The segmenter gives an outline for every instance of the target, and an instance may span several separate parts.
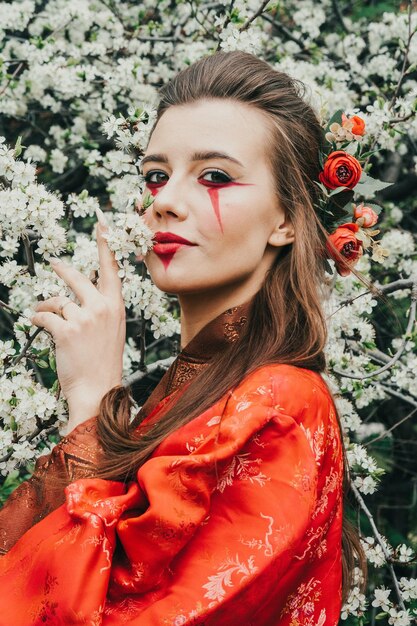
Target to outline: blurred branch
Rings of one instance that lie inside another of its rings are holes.
[[[262,14],[270,0],[263,0],[260,7],[259,8],[253,15],[253,16],[248,19],[239,30],[242,32],[248,29],[252,22],[258,17]]]
[[[20,315],[19,311],[18,311],[14,309],[6,303],[4,301],[0,300],[0,308],[3,308],[11,312],[16,315]]]
[[[2,96],[7,90],[7,89],[12,81],[19,72],[23,65],[22,61],[14,71],[12,75],[10,76],[9,77],[5,85],[1,91],[0,92],[0,96]]]
[[[302,51],[309,53],[310,52],[302,40],[293,35],[289,29],[281,23],[277,22],[271,17],[265,14],[262,14],[261,17],[275,27],[285,38],[294,42],[300,47]]]
[[[28,235],[25,231],[22,235],[22,239],[24,247],[25,254],[28,267],[28,271],[31,276],[36,276],[35,263],[33,251],[30,240]]]
[[[393,386],[388,383],[384,383],[380,382],[379,385],[385,392],[405,402],[410,404],[415,407],[417,407],[417,400],[412,397],[411,395],[407,395],[403,393],[396,390]]]
[[[30,442],[35,438],[42,433],[46,439],[48,435],[57,430],[57,426],[51,426],[46,423],[46,424],[38,426],[31,434],[27,436],[23,436],[17,439],[17,443],[24,440]],[[5,454],[4,456],[0,457],[0,463],[7,461],[12,457],[14,450],[12,450]],[[53,419],[57,419],[54,415],[52,419],[51,417],[48,421],[49,422]]]
[[[159,369],[167,370],[172,363],[175,359],[175,357],[170,357],[163,359],[159,360],[145,367],[147,369],[143,371],[139,370],[135,372],[123,381],[124,386],[129,386],[137,382],[146,376],[154,372]]]
[[[360,375],[349,373],[334,369],[333,372],[343,377],[358,380],[363,380],[374,377],[381,374],[391,368],[401,357],[405,349],[407,341],[411,333],[416,318],[417,300],[417,283],[415,283],[412,288],[410,311],[407,327],[403,337],[401,345],[393,357],[382,367],[369,373]]]
[[[398,603],[402,610],[405,610],[404,601],[399,586],[397,577],[391,561],[391,557],[387,549],[384,541],[375,523],[374,519],[357,487],[351,482],[350,487],[360,507],[368,519],[374,535],[380,546],[387,562],[387,566],[390,572],[394,585],[398,600]]]
[[[403,423],[412,417],[417,411],[417,404],[416,402],[416,407],[404,417],[402,418],[392,426],[378,436],[371,440],[364,443],[365,447],[370,445],[385,438],[394,430]]]
[[[24,357],[35,339],[38,335],[41,332],[46,329],[38,327],[35,331],[29,338],[24,346],[22,350],[17,356],[12,359],[11,364],[13,366],[20,362]]]
[[[412,31],[411,28],[411,21],[413,4],[412,0],[408,0],[408,38],[406,44],[404,57],[400,75],[393,95],[388,108],[391,110],[395,103],[398,97],[404,78],[406,73],[406,69],[410,48],[412,36],[417,32],[416,30]]]
[[[376,288],[375,286],[376,294],[389,294],[399,290],[413,288],[415,281],[411,279],[400,279],[384,285],[378,285]],[[365,293],[370,293],[369,291]]]
[[[335,14],[342,28],[346,33],[350,33],[350,31],[346,24],[337,0],[332,0],[332,6]]]

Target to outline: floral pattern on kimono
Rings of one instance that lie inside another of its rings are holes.
[[[136,480],[126,483],[90,478],[80,479],[65,488],[65,503],[27,531],[0,561],[0,626],[38,626],[44,622],[58,625],[207,626],[336,626],[341,612],[342,449],[333,400],[319,373],[286,365],[267,365],[248,375],[240,385],[209,409],[170,435],[137,471]]]

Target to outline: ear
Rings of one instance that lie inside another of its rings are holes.
[[[279,247],[284,246],[288,244],[293,243],[294,239],[294,230],[293,226],[288,217],[282,216],[277,221],[275,227],[270,236],[268,240],[269,244],[275,247]]]

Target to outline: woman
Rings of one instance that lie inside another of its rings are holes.
[[[105,226],[99,227],[100,283],[98,289],[71,267],[60,263],[53,268],[76,293],[81,306],[59,297],[40,303],[32,322],[50,331],[56,340],[58,376],[69,405],[69,435],[38,465],[33,478],[15,492],[3,510],[1,522],[5,555],[1,562],[0,624],[185,624],[330,626],[338,623],[342,597],[342,505],[343,449],[333,400],[319,373],[324,369],[325,326],[319,301],[326,242],[315,207],[322,131],[311,107],[303,100],[294,81],[249,54],[238,52],[214,54],[193,64],[162,89],[157,119],[141,166],[153,203],[143,214],[156,242],[145,263],[158,288],[178,295],[181,307],[181,352],[131,425],[129,392],[121,386],[125,322],[117,266],[104,241]],[[354,545],[346,533],[343,559],[351,564]]]

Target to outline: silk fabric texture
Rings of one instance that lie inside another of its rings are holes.
[[[248,375],[242,383],[205,412],[167,437],[138,471],[135,482],[125,483],[84,477],[66,486],[64,503],[26,531],[14,546],[0,559],[0,624],[18,626],[46,624],[109,626],[127,624],[146,626],[169,625],[337,626],[341,604],[342,453],[339,430],[332,398],[319,373],[287,365],[268,365]],[[162,419],[167,396],[158,402],[147,419]]]

